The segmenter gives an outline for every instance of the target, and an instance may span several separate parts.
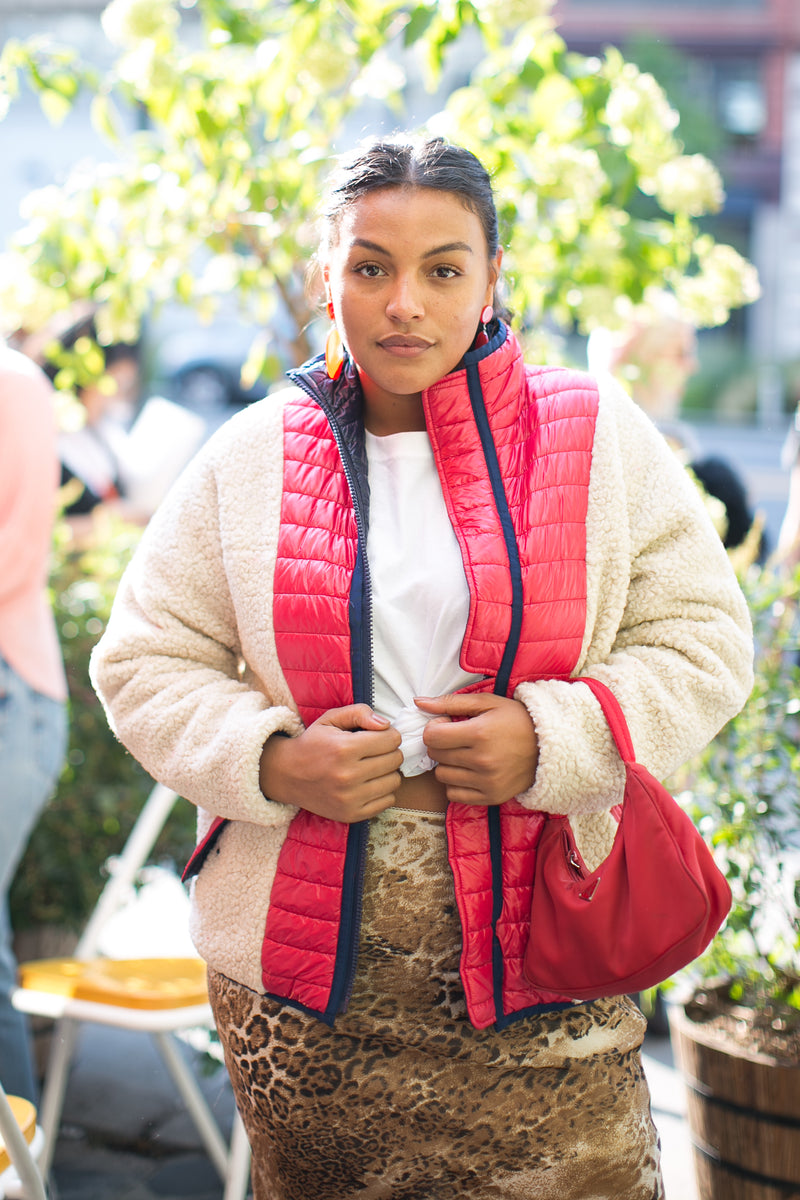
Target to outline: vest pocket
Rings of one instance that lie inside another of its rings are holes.
[[[208,856],[215,846],[223,830],[229,822],[228,818],[217,817],[200,843],[196,847],[187,863],[181,876],[182,882],[186,882],[198,875]]]

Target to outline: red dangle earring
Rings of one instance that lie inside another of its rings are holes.
[[[342,372],[344,357],[344,347],[337,327],[335,323],[335,314],[332,301],[328,300],[327,305],[327,311],[330,318],[334,322],[327,336],[325,350],[325,359],[327,374],[332,381],[338,379]]]
[[[488,344],[489,338],[486,327],[492,319],[494,314],[492,305],[487,304],[482,310],[480,316],[480,328],[475,339],[475,348],[480,348]]]

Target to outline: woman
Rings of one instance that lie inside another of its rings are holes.
[[[119,504],[121,496],[125,496],[124,467],[130,427],[137,401],[140,377],[139,349],[136,345],[118,343],[104,348],[104,375],[102,380],[77,386],[76,392],[84,411],[85,421],[79,428],[62,431],[59,436],[62,486],[72,484],[64,512],[67,518],[85,518],[103,504]],[[87,316],[74,323],[59,339],[62,349],[71,353],[82,340],[96,342],[97,332],[93,317]],[[44,370],[55,383],[58,379],[59,365],[45,361]]]
[[[12,1006],[11,997],[18,980],[7,894],[37,819],[53,791],[64,758],[67,736],[67,686],[55,619],[46,595],[57,503],[58,470],[56,421],[52,387],[38,366],[0,340],[0,779],[0,1066],[0,1081],[8,1092],[35,1102],[39,1101],[26,1018]]]
[[[629,1198],[662,1196],[657,1145],[639,1055],[645,1021],[625,997],[582,1005],[532,988],[522,973],[532,857],[545,812],[570,812],[585,858],[597,862],[610,847],[624,772],[591,691],[570,678],[593,674],[613,687],[628,716],[639,759],[662,776],[702,745],[744,701],[751,683],[748,614],[719,541],[684,473],[648,421],[624,396],[575,371],[524,367],[515,338],[493,312],[502,256],[489,177],[472,154],[436,139],[423,143],[379,142],[359,151],[332,181],[319,257],[332,327],[326,354],[291,374],[295,386],[237,416],[210,442],[154,519],[127,574],[92,670],[119,736],[151,772],[200,808],[200,842],[192,863],[195,942],[209,964],[210,995],[237,1098],[251,1140],[256,1197]]]

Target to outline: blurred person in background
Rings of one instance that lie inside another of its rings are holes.
[[[776,557],[777,561],[784,570],[791,572],[800,564],[800,402],[795,413],[793,425],[783,449],[782,464],[790,473],[789,496],[779,536]]]
[[[764,559],[767,550],[763,515],[753,513],[744,481],[734,465],[717,455],[704,455],[694,430],[680,417],[681,405],[688,381],[699,369],[697,338],[694,327],[664,295],[655,299],[649,309],[643,308],[618,330],[597,329],[590,335],[587,351],[588,367],[593,374],[612,376],[624,385],[636,403],[653,421],[671,448],[691,472],[701,491],[710,517],[736,565]]]
[[[105,370],[101,380],[77,389],[77,394],[85,412],[85,421],[82,427],[60,432],[58,441],[62,487],[76,479],[82,486],[77,495],[65,505],[65,517],[87,516],[100,504],[124,500],[126,491],[122,475],[129,429],[134,416],[139,394],[139,363],[137,347],[119,343],[105,348]]]
[[[60,431],[58,441],[65,516],[76,534],[92,534],[96,514],[108,509],[129,522],[145,524],[205,436],[205,423],[199,416],[162,397],[151,397],[141,406],[142,373],[140,344],[121,343],[99,346],[94,313],[83,314],[65,330],[48,339],[39,333],[37,359],[56,386],[68,386],[79,402],[79,419]],[[102,374],[90,376],[84,363],[86,356],[102,354]]]
[[[633,316],[620,330],[598,329],[590,334],[587,356],[590,373],[611,375],[623,384],[636,403],[655,423],[672,448],[687,462],[698,455],[699,447],[694,433],[680,418],[680,409],[687,383],[698,370],[697,337],[693,325],[671,308],[665,298],[648,311]]]
[[[17,866],[34,825],[54,788],[66,750],[66,681],[54,619],[45,594],[59,478],[53,391],[43,372],[25,356],[0,343],[0,831],[0,1078],[7,1092],[37,1101],[26,1019],[12,1007],[10,996],[17,980],[7,895]]]

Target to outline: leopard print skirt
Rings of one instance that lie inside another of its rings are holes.
[[[460,929],[447,853],[443,814],[392,809],[372,822],[365,879],[363,917],[357,976],[348,1011],[337,1019],[335,1029],[210,971],[210,997],[236,1098],[253,1151],[254,1200],[598,1200],[661,1200],[660,1151],[639,1055],[645,1022],[634,1005],[623,997],[530,1016],[501,1032],[474,1029],[468,1021],[459,979]]]

